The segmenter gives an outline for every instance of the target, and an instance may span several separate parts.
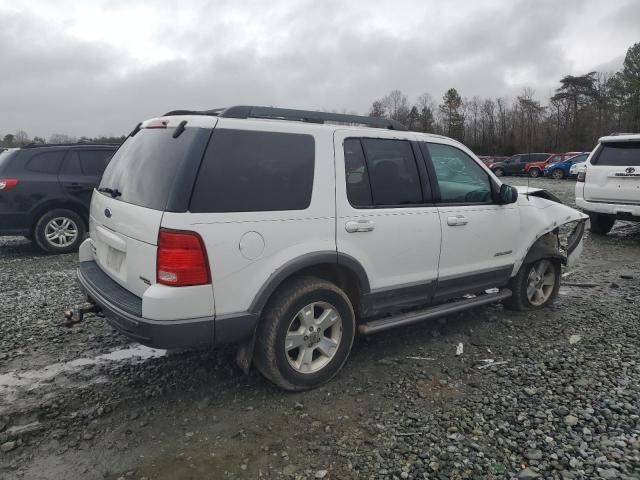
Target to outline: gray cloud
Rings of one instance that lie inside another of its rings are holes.
[[[338,0],[286,2],[241,1],[228,3],[156,1],[144,8],[131,7],[129,2],[110,2],[104,5],[104,13],[84,10],[81,3],[70,2],[54,23],[48,20],[46,10],[12,9],[0,0],[0,134],[23,129],[35,136],[60,132],[76,135],[125,134],[137,121],[177,108],[207,108],[236,104],[260,104],[304,108],[346,109],[364,114],[373,100],[398,87],[412,98],[429,91],[437,101],[448,87],[456,87],[463,96],[515,96],[525,87],[534,87],[541,99],[554,89],[560,77],[599,68],[618,69],[627,47],[636,41],[640,12],[634,0],[607,3],[595,0],[474,2],[342,2]],[[106,32],[102,35],[91,35],[91,26]]]

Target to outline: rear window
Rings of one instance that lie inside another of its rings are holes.
[[[18,150],[6,150],[2,152],[0,152],[0,172],[3,172],[8,166],[12,158],[17,154]]]
[[[591,162],[594,165],[617,166],[640,166],[640,141],[636,141],[632,142],[614,142],[602,144],[599,151],[595,157]]]
[[[301,210],[308,208],[311,200],[314,172],[315,145],[313,136],[306,134],[300,134],[224,129],[215,129],[197,177],[189,210],[193,212],[235,212]]]
[[[134,136],[128,138],[116,152],[104,172],[99,188],[108,188],[119,191],[121,195],[116,198],[121,201],[156,210],[164,210],[170,198],[172,188],[180,167],[186,159],[192,155],[196,155],[201,158],[203,148],[197,139],[201,129],[195,128],[186,128],[177,138],[173,138],[174,128],[159,128],[157,129],[142,129]],[[83,162],[82,167],[86,166]]]

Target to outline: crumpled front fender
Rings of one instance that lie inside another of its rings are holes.
[[[516,187],[519,193],[517,202],[519,207],[521,220],[520,239],[517,256],[520,260],[514,265],[514,276],[523,264],[543,258],[556,258],[564,264],[575,262],[581,251],[583,234],[589,217],[583,213],[562,203],[555,195],[543,189],[524,187]]]

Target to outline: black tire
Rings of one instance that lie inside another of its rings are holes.
[[[531,168],[529,171],[529,176],[533,178],[535,178],[540,177],[541,173],[541,170],[538,168]]]
[[[83,240],[86,230],[86,226],[83,219],[74,211],[67,209],[54,209],[43,214],[38,220],[34,228],[33,237],[36,243],[40,249],[47,253],[54,254],[60,254],[73,252],[78,250],[80,244]],[[56,219],[61,219],[68,220],[72,226],[71,230],[75,230],[75,237],[68,243],[62,242],[58,244],[53,240],[47,239],[47,228],[51,221]]]
[[[256,332],[254,362],[259,371],[269,380],[284,390],[299,391],[314,388],[325,383],[335,376],[345,363],[351,350],[355,333],[355,315],[350,300],[342,290],[332,283],[313,277],[298,277],[285,282],[269,301],[263,312],[260,323]],[[289,353],[286,349],[285,342],[291,324],[302,309],[314,302],[324,302],[336,309],[340,316],[342,325],[340,340],[337,347],[330,360],[316,372],[304,373],[297,370],[291,365]]]
[[[504,170],[501,168],[497,168],[493,169],[494,174],[498,177],[500,177],[504,176]]]
[[[589,213],[590,219],[590,231],[596,234],[600,235],[604,235],[608,234],[613,227],[616,221],[615,217],[610,215],[593,213]]]
[[[557,179],[564,179],[565,175],[564,171],[560,169],[556,169],[551,172],[551,174],[552,178]]]
[[[561,277],[561,269],[560,262],[556,259],[548,258],[534,261],[534,262],[523,264],[518,273],[510,282],[509,287],[514,294],[502,303],[509,309],[520,311],[527,310],[537,310],[545,307],[554,301],[558,294]],[[539,264],[542,260],[550,262],[550,266],[552,270],[554,283],[549,296],[542,304],[533,304],[529,298],[527,291],[529,276],[533,268]]]

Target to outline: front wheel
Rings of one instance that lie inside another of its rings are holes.
[[[342,290],[332,283],[313,277],[301,277],[290,280],[281,287],[266,307],[256,333],[255,363],[259,371],[268,379],[281,388],[292,391],[314,388],[332,379],[346,362],[350,352],[355,334],[355,316],[350,300]]]
[[[605,235],[610,232],[614,225],[616,220],[614,216],[604,214],[590,213],[590,228],[591,232],[601,235]]]
[[[504,176],[504,170],[501,168],[497,168],[493,170],[494,174],[498,177],[500,177]]]
[[[552,178],[557,179],[559,180],[564,178],[565,175],[563,170],[559,169],[557,169],[552,172]]]
[[[516,310],[534,310],[543,308],[554,301],[557,296],[560,287],[561,269],[559,261],[548,258],[545,258],[523,265],[517,275],[511,280],[510,287],[513,293],[512,297],[504,302],[506,307]]]
[[[541,173],[540,169],[536,168],[531,168],[529,171],[529,176],[533,178],[535,178],[539,177]]]
[[[36,243],[42,250],[48,253],[59,254],[77,251],[85,233],[86,229],[84,222],[80,216],[72,210],[64,209],[55,209],[45,213],[37,221],[34,229],[33,236]]]

